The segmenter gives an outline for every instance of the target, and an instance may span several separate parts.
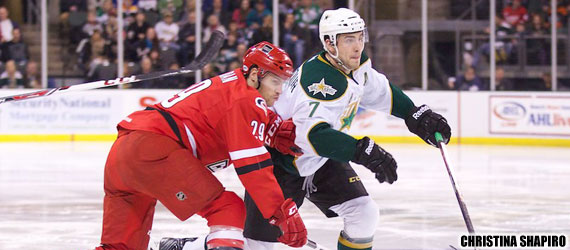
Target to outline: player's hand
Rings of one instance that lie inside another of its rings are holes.
[[[368,136],[358,140],[356,147],[356,151],[352,161],[358,164],[360,164],[371,170],[375,175],[376,179],[381,183],[385,182],[385,181],[391,184],[397,180],[397,166],[396,162],[390,153],[387,152],[379,146],[371,139]]]
[[[284,154],[289,154],[294,156],[298,156],[302,155],[301,149],[294,143],[295,139],[295,126],[291,119],[283,121],[281,117],[275,113],[271,111],[268,112],[269,119],[268,128],[265,143],[268,147],[274,148],[278,151]]]
[[[406,118],[405,122],[410,132],[411,132],[417,135],[426,142],[434,147],[438,147],[438,144],[435,138],[435,132],[439,132],[442,134],[444,141],[442,141],[446,144],[448,143],[451,136],[451,130],[445,118],[438,114],[432,111],[428,106],[424,104],[412,110],[411,114]]]
[[[295,132],[296,127],[293,122],[291,118],[282,122],[281,126],[279,126],[272,141],[273,141],[273,147],[282,153],[291,155],[296,156],[300,156],[303,154],[301,149],[294,142],[296,137]]]
[[[307,241],[307,231],[303,222],[298,212],[297,207],[295,203],[290,197],[279,207],[273,216],[269,219],[269,223],[275,226],[278,226],[282,232],[282,235],[277,239],[281,242],[291,247],[301,247],[305,245]]]

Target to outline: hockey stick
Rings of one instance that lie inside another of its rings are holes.
[[[138,82],[156,79],[164,77],[182,75],[194,72],[202,68],[212,60],[223,44],[224,38],[224,34],[218,31],[214,31],[206,45],[204,50],[188,65],[178,70],[168,70],[124,77],[120,77],[113,80],[103,80],[92,82],[56,88],[47,89],[29,93],[4,97],[0,97],[0,104],[6,102],[24,100],[40,97],[47,96],[54,94],[63,93],[73,91],[87,90]]]
[[[313,249],[320,250],[330,250],[327,248],[322,246],[314,241],[313,241],[310,239],[308,239],[307,243],[304,245]],[[152,246],[150,243],[149,246],[149,250],[160,250],[160,243],[159,243],[152,239],[152,237],[151,236],[151,240]],[[188,242],[193,242],[197,240],[199,238],[195,237],[191,237],[193,238],[187,238],[189,239]],[[203,247],[201,247],[205,244],[199,244],[201,249],[203,249]],[[185,247],[187,246],[185,245],[184,245]]]
[[[475,233],[474,228],[467,209],[466,205],[463,200],[462,196],[458,189],[453,176],[451,169],[450,163],[448,159],[448,153],[441,133],[435,132],[435,137],[441,152],[447,171],[459,205],[461,211],[468,231],[471,235]]]
[[[307,246],[313,249],[320,250],[329,250],[329,249],[325,247],[310,239],[308,239],[306,244],[304,245]]]

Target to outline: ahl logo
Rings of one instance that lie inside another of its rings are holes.
[[[314,95],[321,93],[325,98],[327,94],[329,95],[333,95],[338,91],[331,86],[326,84],[325,85],[325,80],[324,78],[318,83],[314,83],[308,87],[308,90]]]
[[[493,113],[499,118],[503,120],[510,121],[514,121],[519,120],[524,118],[527,112],[525,107],[522,104],[514,102],[505,102],[496,105],[493,110]]]

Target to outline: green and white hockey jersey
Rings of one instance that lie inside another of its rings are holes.
[[[364,108],[393,114],[403,119],[414,106],[410,99],[399,89],[391,85],[385,76],[373,69],[370,59],[363,53],[359,67],[348,75],[332,66],[325,56],[325,52],[321,52],[304,63],[294,72],[292,77],[284,84],[283,91],[280,97],[273,107],[280,116],[284,119],[292,118],[296,126],[296,137],[295,142],[303,151],[303,155],[293,160],[293,164],[300,176],[309,176],[316,172],[329,158],[341,161],[350,161],[354,154],[356,139],[346,134],[360,106]],[[398,98],[398,108],[400,112],[394,113],[394,97]]]

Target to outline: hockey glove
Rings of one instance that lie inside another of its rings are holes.
[[[290,197],[280,206],[275,213],[269,220],[270,225],[278,226],[282,232],[282,235],[277,240],[291,247],[301,247],[305,245],[307,241],[307,231],[303,222],[298,212],[297,207],[295,203]]]
[[[281,117],[275,113],[271,111],[268,112],[269,120],[267,133],[265,143],[268,147],[274,148],[278,151],[284,154],[289,154],[294,156],[298,156],[302,155],[301,149],[294,143],[295,137],[295,126],[291,119],[283,121]]]
[[[411,132],[417,135],[423,140],[434,147],[439,147],[435,138],[435,132],[440,132],[443,137],[445,145],[448,143],[451,135],[451,130],[445,118],[438,114],[432,111],[428,106],[424,104],[412,110],[411,114],[406,118],[405,122],[410,132]]]
[[[397,165],[391,154],[387,152],[379,146],[371,139],[368,137],[364,137],[357,142],[355,155],[352,160],[355,163],[360,164],[371,170],[375,175],[376,179],[381,183],[385,182],[385,181],[391,184],[397,180]]]

